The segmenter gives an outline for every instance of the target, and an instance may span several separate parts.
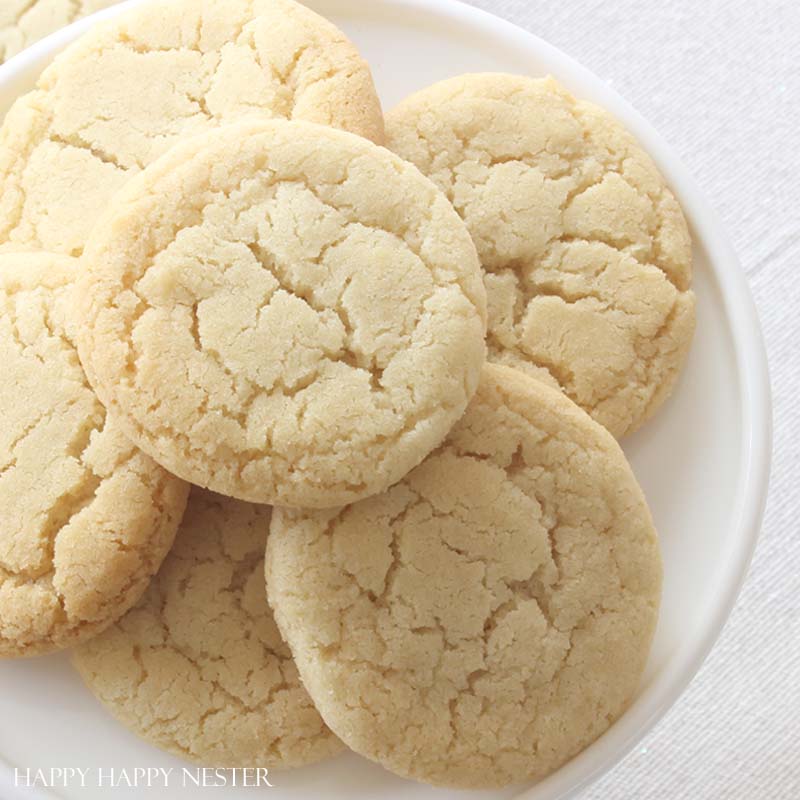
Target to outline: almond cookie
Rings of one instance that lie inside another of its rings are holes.
[[[140,597],[173,541],[186,501],[188,486],[168,473],[131,445],[94,395],[81,368],[66,317],[77,263],[69,257],[27,253],[0,256],[0,362],[5,370],[0,386],[0,409],[3,418],[0,439],[0,657],[29,656],[70,646],[95,634],[126,612]]]
[[[263,563],[271,509],[227,498],[194,488],[175,545],[140,603],[106,632],[77,649],[72,660],[90,689],[124,725],[160,748],[210,767],[292,767],[314,762],[341,751],[342,745],[324,724],[301,683],[287,646],[281,639],[266,600]]]
[[[382,115],[368,66],[347,38],[332,24],[292,0],[156,0],[137,6],[96,27],[61,54],[41,76],[34,91],[17,101],[0,128],[0,249],[42,249],[79,256],[95,221],[118,187],[184,137],[253,115],[310,121],[342,128],[381,142],[383,135]]]
[[[110,6],[120,0],[4,0],[0,6],[0,64],[9,59],[40,39],[70,24],[78,19]]]
[[[461,416],[478,383],[485,354],[485,294],[474,247],[461,220],[444,197],[414,166],[361,137],[310,123],[265,121],[242,123],[185,142],[136,177],[119,194],[87,244],[78,300],[79,353],[102,400],[119,411],[129,437],[166,468],[191,482],[242,500],[293,506],[322,507],[350,502],[384,490],[423,460]]]
[[[386,117],[388,147],[415,164],[444,191],[468,226],[484,267],[489,309],[488,359],[518,368],[557,386],[618,437],[637,429],[669,396],[688,351],[694,329],[695,303],[691,290],[691,242],[681,209],[651,159],[608,112],[573,97],[552,79],[535,79],[503,74],[472,74],[446,80],[408,97]]]
[[[280,629],[291,648],[304,683],[327,724],[351,748],[399,774],[433,784],[467,788],[492,787],[544,777],[601,735],[631,702],[647,658],[660,598],[661,564],[656,534],[644,498],[615,439],[560,392],[511,368],[489,364],[473,402],[443,445],[387,493],[339,509],[322,511],[275,510],[266,558],[267,591]]]

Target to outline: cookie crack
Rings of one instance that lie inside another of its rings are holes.
[[[53,144],[59,145],[65,148],[71,148],[87,152],[96,159],[104,164],[112,166],[121,171],[129,171],[130,167],[123,165],[119,160],[96,144],[92,144],[83,139],[80,133],[76,132],[72,135],[62,134],[57,134],[51,131],[47,141]],[[137,162],[136,166],[140,166]]]

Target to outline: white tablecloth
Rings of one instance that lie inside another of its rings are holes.
[[[472,0],[473,4],[516,23],[561,48],[608,81],[654,124],[694,173],[706,195],[721,214],[748,275],[759,309],[769,354],[774,396],[774,453],[771,486],[762,534],[747,582],[731,618],[713,652],[682,699],[635,752],[582,796],[587,800],[800,800],[800,301],[800,2],[785,0]]]

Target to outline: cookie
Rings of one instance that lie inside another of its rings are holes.
[[[129,437],[167,469],[195,484],[247,501],[320,508],[345,503],[382,491],[423,460],[460,417],[477,386],[485,353],[485,296],[475,249],[463,224],[444,196],[413,166],[361,137],[310,123],[265,121],[238,124],[185,142],[133,179],[119,194],[87,245],[76,307],[80,355],[101,399],[119,412]]]
[[[267,549],[266,570],[269,597],[281,632],[291,648],[305,685],[328,726],[350,747],[401,775],[437,785],[468,788],[493,787],[544,777],[601,735],[631,702],[646,661],[659,606],[661,569],[657,539],[645,500],[615,439],[560,392],[511,368],[488,364],[475,398],[444,444],[387,493],[336,510],[275,510]]]
[[[6,61],[40,39],[81,18],[112,5],[119,0],[4,0],[0,7],[0,64]]]
[[[113,626],[75,651],[73,661],[89,688],[124,725],[158,747],[206,766],[283,768],[307,764],[338,753],[343,746],[324,724],[301,683],[289,650],[281,639],[266,600],[263,563],[270,508],[241,502],[194,488],[175,545],[140,603]]]
[[[140,597],[173,541],[186,501],[188,487],[132,446],[92,392],[81,368],[66,315],[77,264],[69,257],[27,253],[0,256],[0,359],[4,372],[0,387],[0,411],[4,420],[0,433],[0,657],[29,656],[70,646],[96,634],[126,612]]]
[[[95,27],[56,59],[40,78],[34,91],[16,101],[0,129],[0,249],[41,249],[79,256],[94,223],[116,190],[182,138],[254,115],[306,120],[342,128],[381,142],[383,135],[382,115],[369,68],[346,37],[332,24],[292,0],[157,0],[139,5]]]
[[[387,115],[387,145],[422,169],[447,195],[468,226],[484,267],[489,309],[489,359],[523,370],[560,388],[618,438],[638,428],[668,397],[684,362],[695,327],[695,302],[691,282],[691,242],[682,210],[649,156],[609,113],[573,97],[551,78],[535,79],[503,74],[471,74],[449,79],[414,94]]]

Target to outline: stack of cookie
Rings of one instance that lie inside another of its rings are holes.
[[[292,0],[161,0],[139,5],[95,28],[60,55],[9,113],[0,132],[0,342],[7,371],[0,402],[6,421],[0,442],[0,655],[25,656],[69,647],[88,686],[123,723],[159,747],[207,766],[283,768],[311,763],[347,746],[398,774],[441,786],[499,786],[548,774],[594,740],[622,713],[635,694],[657,622],[661,575],[658,541],[644,497],[615,438],[640,427],[671,393],[695,326],[689,235],[679,207],[650,159],[608,113],[572,97],[553,80],[491,74],[455,77],[408,98],[384,120],[367,65],[341,31]]]

